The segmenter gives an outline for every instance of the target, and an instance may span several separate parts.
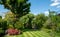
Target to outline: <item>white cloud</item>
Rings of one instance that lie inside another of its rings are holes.
[[[49,11],[45,11],[44,13],[47,17],[49,15]]]
[[[60,3],[56,2],[57,3],[53,3],[49,6],[56,6],[60,4]]]
[[[50,0],[54,3],[50,4],[50,6],[57,6],[55,7],[60,8],[59,4],[60,6],[60,0]]]
[[[50,0],[54,2],[59,2],[60,0]]]

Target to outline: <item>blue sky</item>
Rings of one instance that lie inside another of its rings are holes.
[[[55,11],[56,11],[60,10],[60,0],[29,0],[31,3],[31,8],[30,6],[31,13],[36,14],[34,15],[41,13],[46,13],[44,14],[48,15],[48,9]],[[0,15],[2,15],[3,17],[4,13],[5,13],[9,10],[5,9],[4,9],[3,5],[0,5]]]

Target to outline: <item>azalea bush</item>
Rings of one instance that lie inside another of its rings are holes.
[[[18,30],[19,29],[10,28],[8,29],[7,29],[5,33],[11,35],[17,35],[22,34],[22,31]]]

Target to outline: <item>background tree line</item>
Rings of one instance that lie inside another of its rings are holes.
[[[50,11],[48,16],[44,16],[46,15],[42,13],[41,14],[35,15],[30,13],[26,15],[19,18],[17,22],[16,20],[16,23],[14,23],[15,19],[16,19],[14,14],[11,12],[6,13],[5,18],[4,19],[0,18],[0,20],[4,20],[2,21],[0,21],[1,24],[4,25],[1,23],[5,21],[6,22],[7,28],[12,27],[16,26],[15,27],[15,28],[20,29],[39,29],[43,27],[50,29],[54,28],[53,27],[59,30],[60,30],[60,15],[58,14],[54,11]]]

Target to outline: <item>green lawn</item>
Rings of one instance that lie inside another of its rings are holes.
[[[40,30],[42,31],[38,30],[36,31],[28,31],[22,32],[24,33],[20,35],[10,36],[7,35],[6,37],[51,37],[48,32],[44,31]],[[56,37],[60,37],[58,36],[56,35]]]

